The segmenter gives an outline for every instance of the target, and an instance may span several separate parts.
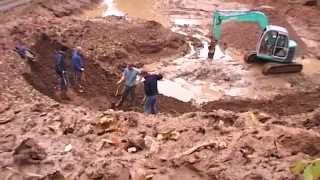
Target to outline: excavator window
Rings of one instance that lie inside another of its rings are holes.
[[[288,48],[288,37],[285,35],[280,34],[277,40],[275,51],[274,55],[277,57],[281,57],[282,58],[286,57],[288,49],[287,46]]]
[[[261,43],[260,48],[260,52],[258,53],[269,56],[273,56],[275,45],[276,47],[276,44],[278,36],[278,32],[276,31],[267,31],[264,35],[262,40]]]

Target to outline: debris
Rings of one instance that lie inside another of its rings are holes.
[[[65,146],[64,151],[65,152],[70,152],[73,148],[74,147],[70,144],[69,144]]]
[[[176,131],[172,130],[174,131],[170,131],[165,133],[159,133],[157,136],[157,140],[161,141],[162,140],[166,140],[164,141],[170,140],[174,140],[174,141],[178,140],[178,139],[180,135],[180,133]]]
[[[103,142],[113,145],[117,145],[121,143],[121,140],[120,140],[116,138],[113,138],[109,139],[102,139],[102,143]]]
[[[28,139],[23,140],[19,146],[15,149],[13,155],[15,163],[16,162],[20,164],[37,163],[38,163],[43,160],[47,157],[47,155],[43,148],[38,145],[35,140],[31,138],[26,138]]]
[[[216,141],[207,141],[209,142],[205,142],[197,145],[193,147],[182,153],[178,154],[177,154],[171,159],[177,159],[183,156],[191,154],[196,151],[200,149],[200,148],[209,147],[213,146],[214,147],[221,149],[223,149],[227,147],[226,143],[219,143]]]
[[[151,154],[154,153],[155,153],[159,152],[160,148],[160,147],[159,143],[155,140],[156,139],[150,136],[145,136],[144,140],[145,142],[146,147],[149,148]]]
[[[14,120],[16,118],[14,117],[8,117],[6,118],[1,118],[0,121],[0,125],[9,123],[10,122]]]
[[[61,173],[60,171],[56,171],[54,172],[49,174],[42,178],[41,180],[65,180],[65,178]]]
[[[107,114],[105,115],[99,119],[99,123],[98,121],[97,125],[104,129],[110,129],[111,127],[111,126],[115,125],[118,118],[113,114]]]
[[[252,112],[252,115],[250,115],[255,117],[251,117],[254,119],[262,123],[264,123],[271,119],[271,117],[265,113],[259,112]]]
[[[137,152],[137,148],[135,147],[132,147],[128,148],[128,150],[129,153],[133,153]]]
[[[14,173],[14,174],[18,174],[24,176],[22,177],[27,177],[29,179],[34,178],[38,179],[43,177],[42,175],[33,173],[25,172],[20,172],[20,171],[15,169],[11,167],[5,167],[5,169],[6,169]],[[44,180],[46,180],[45,178]]]

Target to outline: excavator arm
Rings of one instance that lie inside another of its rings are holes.
[[[218,10],[213,13],[213,27],[212,27],[214,35],[216,41],[219,41],[221,38],[221,27],[224,22],[230,21],[245,22],[249,22],[258,23],[261,29],[264,29],[269,25],[268,18],[263,12],[251,10]]]

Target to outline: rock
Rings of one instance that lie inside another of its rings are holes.
[[[16,143],[16,135],[12,134],[7,134],[5,135],[1,134],[0,143],[1,144],[0,147],[0,152],[8,152],[13,151],[14,148]]]
[[[1,103],[0,108],[0,114],[4,113],[6,111],[10,110],[12,105],[7,103]]]
[[[36,103],[38,104],[34,104],[31,108],[31,111],[34,112],[44,112],[45,110],[46,105],[45,107],[45,105],[41,103]]]
[[[40,163],[39,162],[43,160],[47,157],[47,155],[44,149],[37,144],[35,140],[31,138],[26,138],[28,139],[23,140],[19,146],[14,150],[13,157],[15,162],[19,164]]]
[[[128,126],[133,128],[138,126],[138,121],[136,116],[134,115],[129,114],[127,121],[127,124]]]
[[[116,49],[114,53],[116,58],[118,59],[127,58],[129,56],[127,51],[124,49]]]
[[[65,146],[64,151],[65,152],[70,152],[73,148],[74,147],[70,144],[69,144]]]
[[[132,138],[130,139],[129,139],[125,146],[126,151],[127,150],[132,147],[135,147],[137,151],[141,151],[142,150],[146,147],[145,142],[143,138]]]
[[[134,153],[137,152],[137,148],[135,147],[130,147],[130,149],[129,147],[127,151],[130,153]]]
[[[160,52],[164,47],[164,43],[163,40],[150,40],[146,41],[138,41],[140,42],[136,41],[134,44],[135,46],[141,54],[151,54]]]
[[[115,114],[113,113],[109,113],[111,114],[104,114],[99,120],[97,124],[97,125],[103,129],[107,129],[109,128],[116,123],[119,117]]]
[[[60,171],[56,171],[56,172],[49,174],[42,178],[41,180],[65,180],[65,178],[61,173]]]
[[[259,112],[253,112],[253,114],[255,117],[255,119],[262,123],[266,123],[267,121],[271,119],[271,116],[265,113]]]
[[[15,115],[14,117],[1,117],[0,120],[0,125],[6,124],[14,120],[15,119]]]

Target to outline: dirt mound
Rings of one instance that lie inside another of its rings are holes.
[[[320,95],[318,91],[313,92],[301,92],[289,95],[279,95],[275,97],[271,100],[244,100],[232,98],[229,100],[226,99],[217,101],[210,102],[204,105],[203,108],[204,110],[209,111],[220,109],[230,110],[236,112],[245,112],[258,109],[272,114],[282,115],[292,115],[301,113],[314,111],[318,106],[320,98]]]
[[[84,107],[69,108],[65,105],[61,105],[35,112],[31,109],[23,111],[17,120],[5,125],[2,134],[11,134],[11,127],[19,127],[24,124],[23,117],[32,114],[36,123],[31,130],[25,132],[25,136],[38,136],[37,143],[50,148],[46,148],[46,158],[42,163],[28,166],[22,171],[13,165],[1,169],[0,177],[19,177],[25,174],[29,176],[36,174],[40,177],[58,177],[62,179],[98,179],[123,179],[127,180],[131,178],[175,179],[182,177],[186,179],[276,179],[293,179],[293,175],[289,171],[290,164],[302,159],[307,155],[314,155],[318,153],[319,135],[315,132],[311,132],[302,128],[292,128],[268,123],[262,124],[253,122],[249,113],[235,113],[221,110],[209,113],[201,112],[195,112],[176,117],[170,117],[166,115],[152,116],[145,116],[141,113],[112,111],[99,112],[94,110],[89,111]],[[13,149],[8,152],[0,153],[0,158],[12,157]],[[67,124],[74,129],[67,134],[63,133]],[[11,111],[22,107],[16,106]],[[271,116],[271,120],[279,118]],[[306,117],[303,113],[300,118]],[[0,139],[5,139],[2,135]]]
[[[188,50],[188,46],[183,35],[175,34],[158,23],[153,21],[127,20],[122,17],[107,17],[89,21],[83,21],[75,20],[62,23],[59,21],[51,21],[51,27],[44,30],[51,38],[63,43],[70,47],[77,45],[82,46],[86,53],[91,59],[91,60],[99,62],[102,66],[109,68],[116,67],[125,63],[135,63],[146,64],[158,61],[160,58],[185,52]]]

